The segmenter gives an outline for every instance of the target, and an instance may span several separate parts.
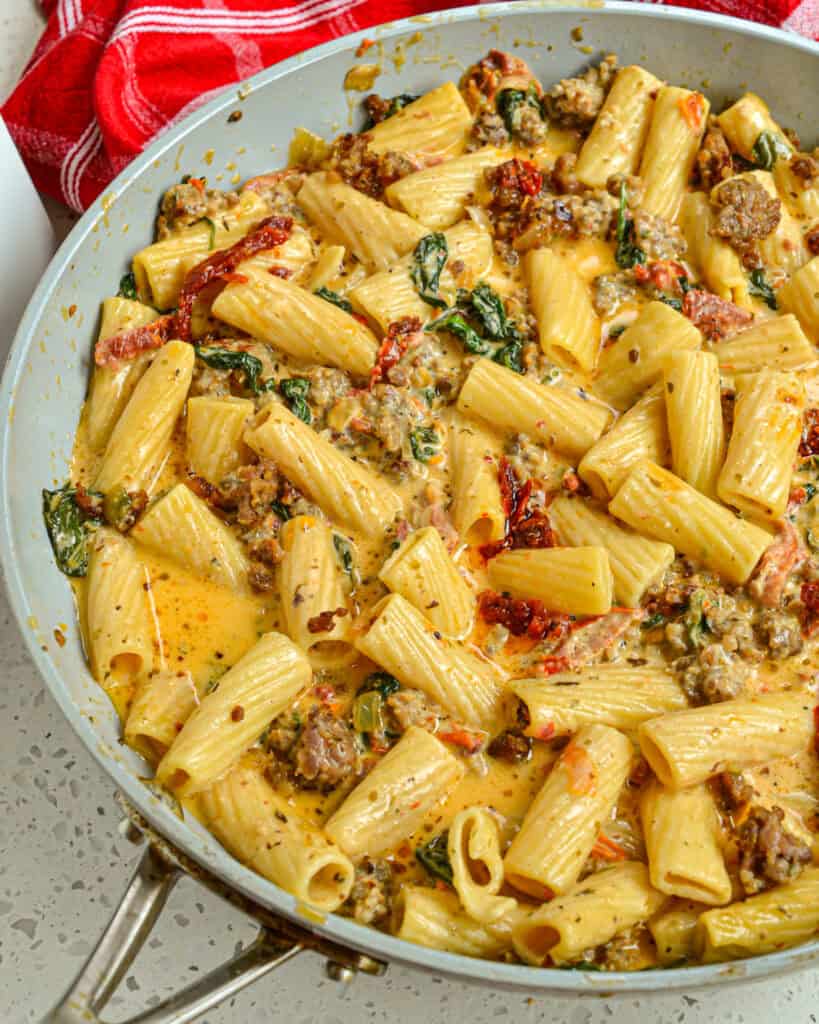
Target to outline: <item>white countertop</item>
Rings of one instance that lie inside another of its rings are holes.
[[[2,592],[0,597],[0,723],[0,1018],[2,1024],[38,1021],[83,963],[120,896],[140,852],[118,834],[120,813],[110,784],[79,743],[44,688],[28,658]],[[321,960],[310,953],[290,963],[204,1019],[209,1024],[257,1024],[274,1021],[292,1024],[356,1024],[387,1020],[401,1024],[433,1024],[445,1020],[489,1024],[509,1016],[518,1024],[646,1024],[817,1024],[819,1020],[819,973],[813,971],[783,980],[734,987],[725,992],[638,999],[527,998],[464,985],[409,970],[390,968],[382,979],[359,977],[347,986],[325,979]],[[156,1002],[225,958],[254,936],[253,925],[187,880],[175,891],[151,940],[104,1016],[120,1020]],[[0,0],[0,100],[6,95],[30,53],[41,27],[34,0]],[[53,204],[49,205],[61,238],[70,227],[72,218]]]

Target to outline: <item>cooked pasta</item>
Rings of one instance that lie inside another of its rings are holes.
[[[809,259],[819,215],[813,156],[797,153],[761,98],[749,92],[714,119],[705,96],[666,80],[664,68],[618,67],[614,56],[549,87],[516,55],[492,50],[454,82],[442,77],[423,95],[367,96],[367,128],[326,139],[299,129],[288,162],[227,191],[187,174],[162,196],[154,236],[103,305],[87,402],[78,423],[69,481],[42,492],[43,516],[58,567],[72,580],[90,673],[111,699],[145,771],[236,860],[320,915],[335,913],[447,954],[572,969],[629,970],[726,960],[785,947],[817,935],[816,695],[819,589],[812,553],[819,547],[819,259]],[[350,72],[353,91],[374,65]]]

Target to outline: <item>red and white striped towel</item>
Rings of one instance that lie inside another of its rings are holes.
[[[450,0],[164,0],[41,0],[49,22],[17,87],[1,110],[37,187],[80,212],[155,136],[225,88],[291,55],[338,36],[404,17],[466,4]],[[780,26],[815,38],[819,37],[819,0],[680,0],[679,4]]]

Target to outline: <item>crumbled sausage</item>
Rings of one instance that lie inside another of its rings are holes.
[[[417,726],[436,735],[445,742],[452,742],[472,755],[486,746],[487,734],[470,727],[454,719],[442,708],[429,700],[423,692],[418,690],[402,688],[389,696],[386,702],[387,709],[399,731],[404,732],[411,726]]]
[[[774,609],[768,609],[761,615],[757,625],[757,630],[762,646],[771,659],[783,659],[800,652],[803,646],[803,640],[800,623],[794,616]]]
[[[740,881],[746,893],[753,894],[775,885],[789,881],[796,877],[812,859],[810,846],[784,829],[784,813],[781,807],[775,806],[770,809],[754,806],[739,829],[737,839],[740,853],[739,874]]]
[[[786,519],[782,523],[777,537],[764,552],[755,570],[748,587],[749,592],[766,608],[776,608],[780,603],[789,575],[807,558],[807,553],[794,526]]]
[[[796,153],[791,159],[789,164],[791,171],[803,182],[803,187],[807,188],[811,187],[813,182],[819,175],[819,159],[814,155],[803,153]]]
[[[744,691],[749,669],[746,663],[730,656],[719,642],[705,645],[697,654],[678,659],[673,665],[680,683],[688,698],[695,704],[711,704],[733,699],[741,695]]]
[[[290,752],[296,781],[306,788],[331,789],[357,772],[358,758],[353,730],[347,724],[322,707],[316,706],[310,710],[306,723]]]
[[[734,178],[724,183],[714,194],[716,210],[712,231],[715,236],[724,240],[741,254],[746,265],[753,267],[759,266],[758,242],[770,235],[776,228],[781,218],[781,202],[753,178]]]
[[[481,111],[477,116],[472,126],[468,148],[472,151],[486,145],[501,147],[508,145],[510,137],[502,118],[496,111],[488,108]]]
[[[561,80],[544,95],[544,107],[551,119],[562,127],[586,129],[590,128],[599,113],[615,75],[617,63],[616,57],[609,55],[597,66],[588,68],[581,76]]]
[[[206,218],[213,220],[223,213],[235,207],[239,201],[239,195],[234,191],[225,191],[207,188],[203,179],[194,178],[169,188],[163,196],[157,221],[157,239],[162,240],[168,237],[172,232],[192,225]]]
[[[364,925],[376,925],[388,918],[391,911],[393,892],[391,867],[387,860],[365,858],[355,869],[355,880],[346,905],[355,920]]]
[[[559,195],[576,194],[584,191],[585,187],[576,177],[575,170],[577,159],[577,155],[573,153],[563,153],[557,158],[549,176],[549,183],[552,190]]]
[[[709,124],[696,159],[696,166],[702,188],[708,192],[725,179],[733,175],[733,163],[730,149],[724,135],[715,118],[709,118]]]
[[[369,149],[370,137],[366,134],[354,134],[348,133],[339,137],[333,144],[328,163],[342,178],[348,184],[367,195],[380,199],[386,187],[393,182],[418,169],[407,156],[390,151],[379,155]]]

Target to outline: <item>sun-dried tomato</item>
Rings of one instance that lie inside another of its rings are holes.
[[[506,534],[501,540],[482,545],[479,552],[486,559],[490,559],[502,551],[520,548],[539,548],[552,547],[557,543],[547,515],[539,510],[528,511],[528,505],[532,490],[532,480],[521,483],[514,469],[506,458],[501,458],[498,475],[503,509],[506,519]]]
[[[819,453],[819,409],[813,408],[805,410],[803,430],[799,448],[799,455],[805,458]]]
[[[160,348],[175,335],[175,315],[166,314],[150,324],[125,331],[97,342],[95,347],[94,358],[96,365],[103,366],[129,360],[144,352]]]
[[[484,591],[479,596],[479,609],[481,615],[488,624],[502,624],[515,636],[526,636],[535,640],[548,639],[553,641],[561,638],[569,632],[569,616],[556,614],[546,609],[541,601],[534,599],[514,599],[492,591]]]
[[[814,632],[819,624],[817,620],[819,617],[819,581],[809,581],[802,584],[800,596],[804,609],[803,628],[805,632],[809,634]]]
[[[398,363],[407,350],[411,336],[422,329],[420,318],[407,316],[390,323],[386,335],[381,343],[374,367],[371,372],[369,385],[371,389],[378,383],[385,379],[390,369]]]
[[[500,165],[496,170],[494,180],[497,190],[514,191],[530,196],[537,195],[541,190],[543,182],[543,175],[532,162],[515,158]]]
[[[286,242],[292,230],[293,222],[291,217],[273,216],[264,220],[254,229],[228,249],[215,253],[192,268],[186,276],[181,289],[175,318],[176,336],[183,340],[190,340],[192,311],[195,300],[202,290],[214,281],[222,279],[235,272],[238,265],[258,252],[274,248]]]
[[[709,340],[717,341],[726,337],[751,322],[754,314],[701,289],[691,289],[684,295],[682,311]]]

